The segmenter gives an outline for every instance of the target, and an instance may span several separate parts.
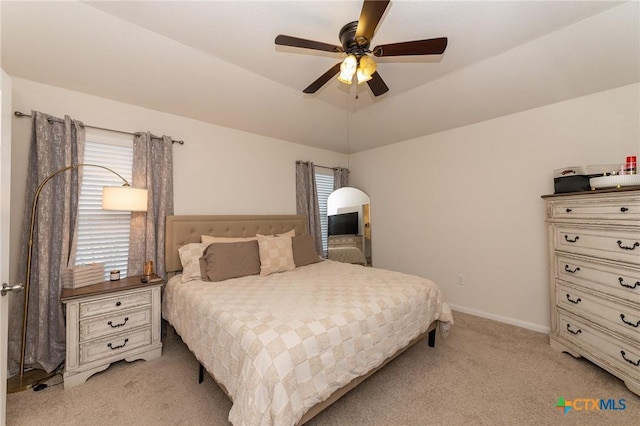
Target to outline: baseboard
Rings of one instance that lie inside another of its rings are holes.
[[[448,304],[452,310],[477,316],[516,326],[534,331],[549,334],[550,332],[550,327],[519,320],[485,312],[472,309],[458,305]]]

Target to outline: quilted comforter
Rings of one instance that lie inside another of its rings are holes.
[[[310,408],[326,399],[336,390],[377,367],[416,337],[425,332],[433,321],[439,320],[443,336],[453,322],[450,310],[437,286],[427,279],[401,273],[326,260],[322,262],[267,276],[250,276],[219,282],[193,281],[182,283],[177,275],[168,282],[163,300],[163,314],[202,364],[226,390],[233,403],[228,420],[235,425],[295,425]]]

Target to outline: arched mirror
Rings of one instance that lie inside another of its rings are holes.
[[[370,209],[370,199],[368,195],[359,189],[351,187],[343,187],[332,192],[329,196],[327,202],[328,233],[327,237],[328,247],[328,259],[371,266],[372,262]]]

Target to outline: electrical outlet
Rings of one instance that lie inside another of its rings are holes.
[[[457,275],[457,279],[456,281],[458,285],[463,285],[464,283],[464,276],[463,274],[459,274]]]

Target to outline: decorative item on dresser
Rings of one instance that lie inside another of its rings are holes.
[[[64,376],[64,388],[82,384],[92,375],[108,368],[111,363],[121,360],[133,361],[139,359],[151,360],[160,357],[162,349],[160,320],[161,310],[161,289],[164,281],[158,277],[133,276],[116,281],[111,281],[75,289],[64,289],[61,298],[66,310],[66,360]]]
[[[621,379],[632,392],[640,395],[640,187],[542,196],[547,203],[547,217],[549,245],[549,276],[551,303],[551,326],[550,345],[558,350],[567,352],[576,357],[582,356]]]

